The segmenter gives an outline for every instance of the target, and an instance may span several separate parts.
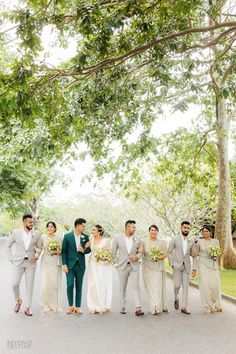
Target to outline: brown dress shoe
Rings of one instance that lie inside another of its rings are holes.
[[[124,307],[122,307],[120,311],[121,314],[126,314],[126,311]]]
[[[79,315],[83,314],[83,311],[78,307],[76,308],[75,309],[75,313]]]
[[[222,312],[223,311],[221,307],[220,306],[216,306],[215,308],[215,312]]]
[[[181,308],[181,313],[183,313],[187,315],[188,315],[192,314],[185,308]]]
[[[69,307],[66,312],[68,315],[72,314],[74,311],[74,307]]]
[[[140,309],[142,308],[140,308],[136,310],[135,313],[136,316],[140,316],[144,315],[144,312]]]
[[[179,310],[179,300],[175,300],[174,303],[174,308],[177,310]]]
[[[169,313],[169,312],[167,308],[163,308],[163,313]]]
[[[22,301],[20,298],[19,301],[18,299],[14,308],[14,312],[17,313],[20,311],[21,303],[22,305]]]

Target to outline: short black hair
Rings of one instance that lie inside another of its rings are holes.
[[[190,222],[185,220],[186,221],[182,221],[181,224],[181,228],[183,225],[187,225],[191,226],[191,223]]]
[[[126,228],[128,224],[136,224],[136,221],[134,220],[127,220],[125,223],[125,228]]]
[[[24,214],[22,218],[22,222],[23,221],[29,218],[33,219],[33,216],[30,214]]]
[[[152,229],[150,228],[154,228],[158,231],[159,231],[158,227],[154,224],[149,227],[149,231]]]
[[[82,218],[77,218],[74,223],[74,227],[78,226],[76,225],[81,225],[86,223],[86,220]]]
[[[48,221],[46,225],[46,229],[50,224],[52,224],[56,232],[57,228],[56,223],[52,221]]]

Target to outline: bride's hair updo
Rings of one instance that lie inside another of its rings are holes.
[[[102,226],[98,224],[96,225],[95,226],[102,237],[103,233],[104,235],[104,230]]]

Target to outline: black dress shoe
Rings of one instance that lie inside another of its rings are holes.
[[[185,308],[181,308],[181,313],[183,313],[187,315],[188,315],[192,314]]]
[[[174,308],[177,310],[179,310],[179,300],[175,300],[174,303]]]

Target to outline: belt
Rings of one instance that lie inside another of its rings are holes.
[[[128,265],[130,265],[130,262],[127,262]]]
[[[24,260],[28,260],[28,257],[25,257]]]

